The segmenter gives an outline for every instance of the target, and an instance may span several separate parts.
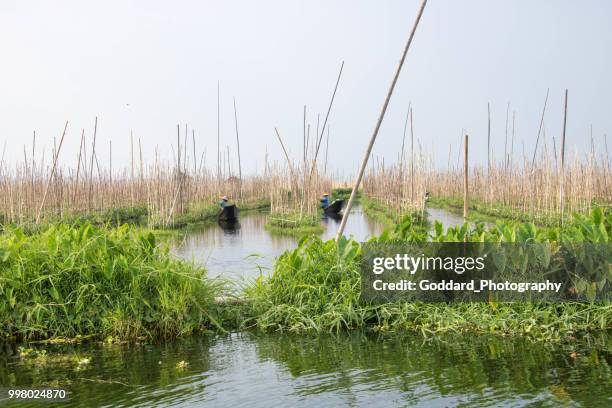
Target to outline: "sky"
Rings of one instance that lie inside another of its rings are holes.
[[[356,174],[420,4],[420,0],[372,0],[146,1],[59,1],[1,0],[0,5],[0,31],[2,58],[0,65],[0,150],[6,141],[6,158],[10,163],[23,159],[24,143],[30,155],[33,130],[37,135],[37,157],[60,137],[66,120],[70,122],[59,160],[64,165],[75,165],[82,128],[90,144],[95,120],[98,116],[97,152],[101,165],[108,163],[110,139],[113,146],[113,168],[130,165],[130,132],[141,141],[144,159],[151,162],[157,145],[163,159],[171,160],[177,123],[195,133],[197,157],[206,149],[206,167],[216,168],[217,130],[217,83],[220,88],[220,135],[223,152],[228,148],[235,168],[236,158],[233,100],[235,96],[244,174],[260,171],[267,151],[271,162],[285,160],[273,128],[279,130],[293,160],[302,157],[303,105],[314,135],[318,113],[323,121],[342,60],[344,68],[330,117],[329,166],[342,176]],[[408,106],[412,105],[415,137],[439,167],[446,167],[450,151],[455,160],[463,130],[470,134],[470,159],[475,163],[486,163],[487,103],[491,103],[492,149],[497,159],[503,157],[507,105],[515,116],[515,155],[520,157],[523,144],[529,158],[533,151],[546,92],[550,89],[544,125],[549,146],[561,137],[564,89],[568,89],[567,149],[584,152],[590,149],[591,125],[596,152],[605,154],[604,134],[611,132],[610,98],[612,94],[612,1],[538,0],[495,1],[491,0],[429,0],[374,147],[374,154],[389,163],[398,158]]]

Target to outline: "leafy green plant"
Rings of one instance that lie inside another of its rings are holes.
[[[138,339],[170,338],[215,326],[211,311],[214,307],[214,296],[221,288],[205,279],[205,270],[172,258],[167,248],[159,246],[153,234],[127,225],[114,228],[101,228],[85,223],[79,226],[63,224],[51,225],[34,235],[27,235],[19,228],[10,228],[0,236],[0,336],[27,339],[58,337],[71,337],[93,334],[101,337],[116,336],[125,339]]]
[[[285,252],[277,261],[272,276],[267,279],[261,277],[245,291],[251,303],[251,320],[262,330],[314,331],[318,332],[367,327],[377,331],[416,330],[428,335],[444,332],[486,332],[504,334],[520,334],[548,340],[558,340],[564,335],[587,330],[604,330],[609,328],[612,317],[612,307],[609,303],[595,304],[577,302],[557,303],[536,303],[518,302],[494,303],[451,303],[395,302],[383,304],[370,304],[360,301],[360,283],[359,265],[362,249],[358,242],[343,238],[337,245],[334,241],[324,242],[317,238],[302,239],[295,250]],[[481,224],[444,229],[438,222],[431,234],[426,233],[408,217],[397,226],[384,232],[374,242],[409,242],[422,243],[428,240],[458,242],[468,241],[481,242],[555,242],[560,246],[578,239],[588,242],[608,242],[610,235],[610,217],[595,209],[589,216],[576,216],[571,224],[553,229],[540,229],[531,223],[500,222],[488,230]],[[521,258],[512,261],[521,265]]]

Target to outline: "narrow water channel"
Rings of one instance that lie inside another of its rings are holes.
[[[241,215],[239,223],[231,228],[223,228],[217,224],[207,225],[189,232],[176,241],[173,250],[178,257],[203,265],[207,268],[209,277],[222,277],[238,282],[258,277],[260,274],[269,274],[275,259],[286,250],[295,248],[298,238],[270,233],[264,228],[268,214],[261,212],[251,212]],[[381,233],[384,228],[382,224],[367,217],[359,206],[352,210],[345,229],[345,235],[362,242]],[[463,224],[463,218],[444,209],[428,208],[430,222],[439,221],[447,228]],[[340,219],[323,216],[321,224],[326,228],[320,237],[324,240],[333,239],[340,224]]]
[[[270,233],[264,228],[268,214],[261,212],[252,212],[241,215],[239,222],[234,228],[223,228],[216,224],[205,226],[200,229],[190,231],[176,243],[174,250],[177,256],[206,266],[209,277],[223,276],[234,281],[239,281],[257,277],[260,273],[267,274],[273,265],[274,259],[286,250],[295,248],[298,238]],[[350,236],[359,241],[364,241],[382,232],[383,227],[380,223],[370,220],[363,212],[361,208],[358,207],[352,210],[345,229],[345,235]],[[332,239],[335,235],[341,220],[324,216],[321,221],[325,228],[320,237],[325,240]]]

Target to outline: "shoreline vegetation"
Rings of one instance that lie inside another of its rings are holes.
[[[319,214],[313,215],[302,214],[295,212],[288,212],[286,213],[276,212],[269,214],[265,225],[265,229],[274,234],[294,236],[299,237],[310,234],[319,235],[324,231]]]
[[[533,223],[538,226],[545,227],[552,227],[560,225],[561,219],[559,215],[543,213],[536,213],[534,214],[500,204],[494,205],[489,205],[475,199],[470,199],[468,207],[469,212],[467,220],[474,222],[496,222],[497,220],[506,221],[518,221],[528,223]],[[428,207],[438,208],[447,210],[457,215],[462,215],[463,207],[463,198],[459,197],[430,197],[428,201]],[[594,202],[591,207],[600,207],[609,210],[612,206],[600,204]]]
[[[238,292],[222,279],[207,279],[204,268],[172,257],[166,245],[157,241],[153,231],[125,224],[120,226],[96,226],[86,222],[79,225],[60,223],[48,224],[31,233],[9,225],[0,236],[0,297],[1,337],[6,340],[25,341],[57,341],[84,340],[151,341],[176,338],[194,333],[246,330],[316,333],[363,329],[384,333],[408,330],[430,336],[442,333],[492,333],[500,335],[522,335],[545,341],[563,341],[611,328],[612,310],[610,303],[459,303],[453,304],[400,302],[374,305],[361,302],[358,264],[361,254],[361,244],[352,240],[342,239],[338,244],[311,236],[302,239],[296,249],[286,252],[278,258],[271,276],[258,278]],[[577,215],[563,227],[541,228],[529,223],[500,221],[488,230],[479,224],[444,229],[437,222],[433,231],[426,230],[409,216],[374,239],[378,241],[424,242],[429,239],[441,242],[483,241],[488,242],[609,242],[612,231],[612,214],[595,208],[589,216]]]

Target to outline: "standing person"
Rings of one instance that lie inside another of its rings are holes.
[[[221,196],[221,201],[219,203],[219,207],[220,205],[221,209],[225,208],[228,204],[228,198],[227,196],[223,196],[222,198]]]
[[[325,207],[329,206],[329,194],[325,193],[322,197],[320,201],[321,201],[321,207],[323,208],[327,208]]]

